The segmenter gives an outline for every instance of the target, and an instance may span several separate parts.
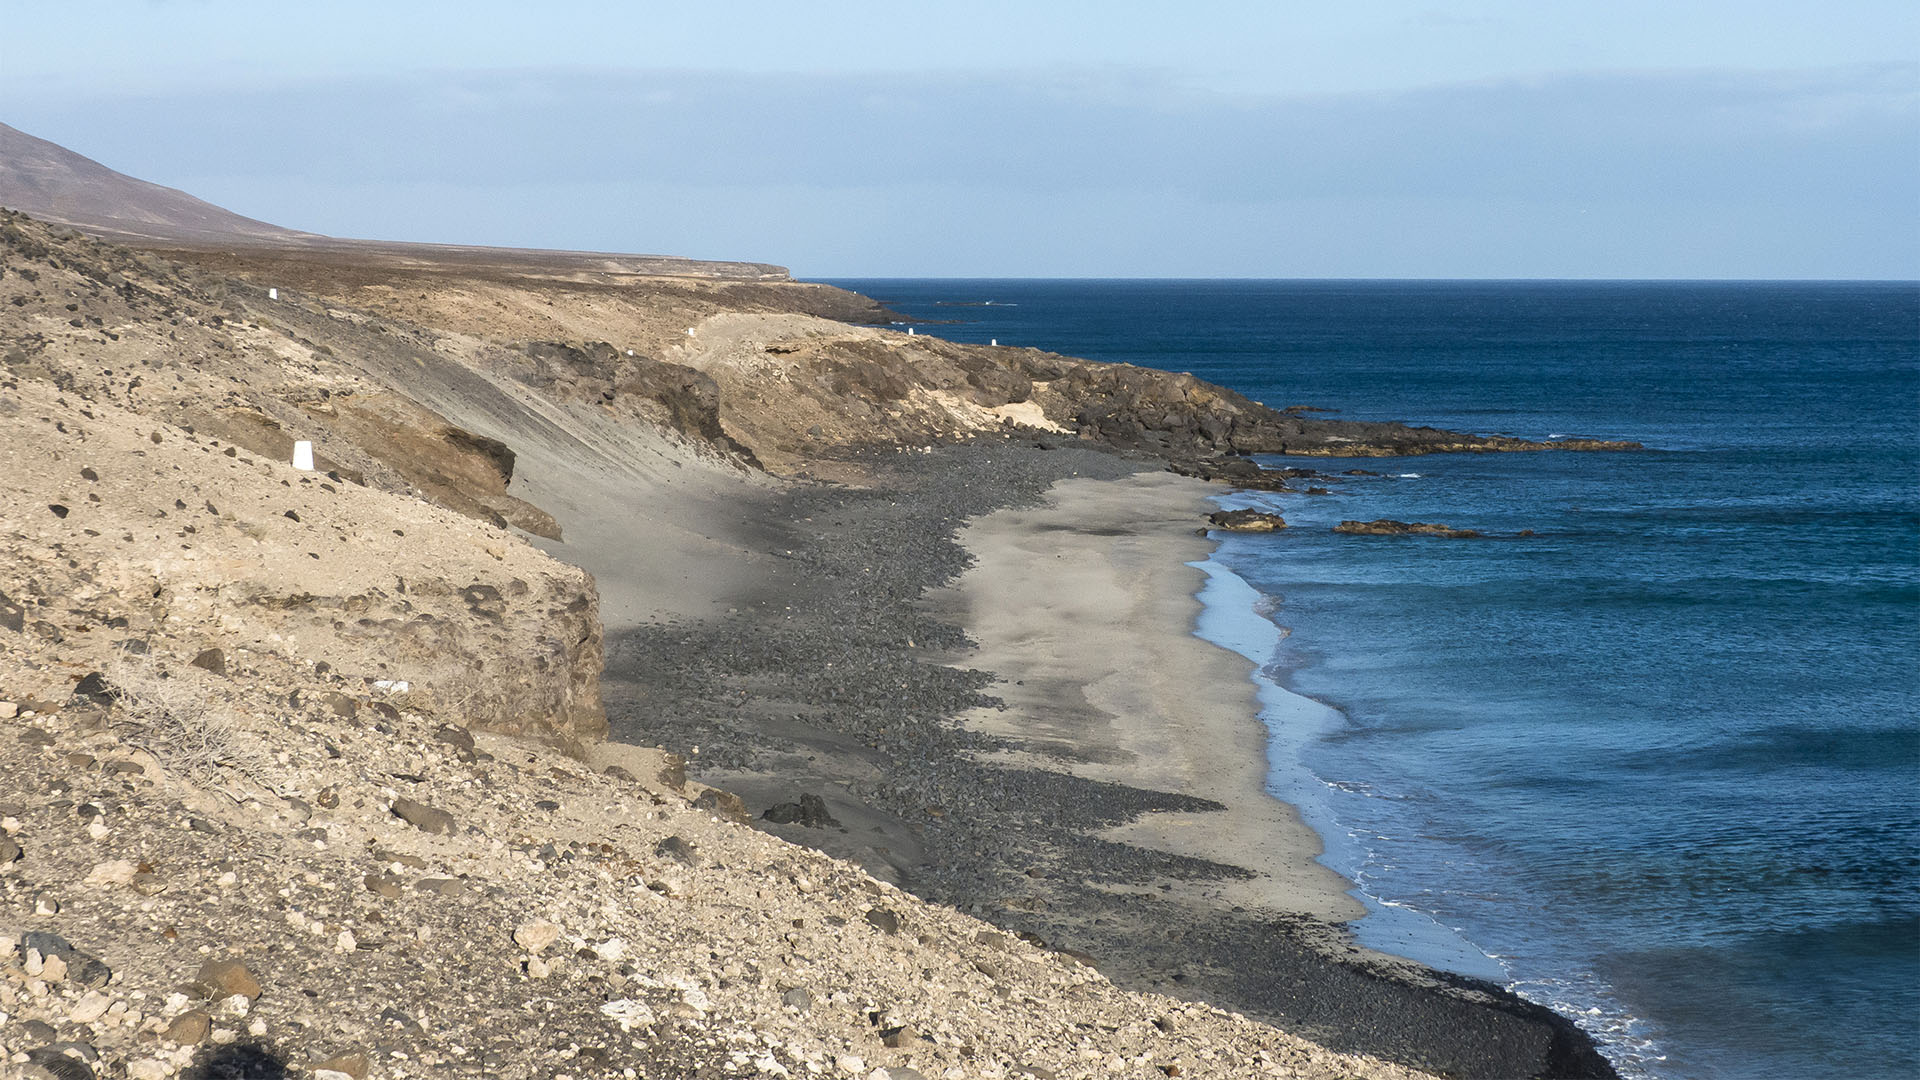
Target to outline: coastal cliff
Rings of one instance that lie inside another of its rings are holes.
[[[995,501],[1032,500],[1062,475],[1234,469],[1245,454],[1543,449],[1405,427],[1300,419],[1190,378],[1024,350],[970,347],[838,320],[885,318],[863,297],[767,276],[661,276],[643,265],[313,248],[131,250],[7,214],[0,231],[0,709],[8,746],[0,847],[0,1038],[22,1067],[159,1077],[253,1064],[353,1076],[713,1075],[1000,1076],[1409,1076],[1498,1060],[1535,1074],[1607,1075],[1572,1026],[1475,987],[1417,989],[1365,971],[1291,1006],[1215,961],[1272,928],[1241,924],[1162,995],[1129,956],[1089,956],[1001,904],[1009,866],[937,861],[968,798],[910,762],[963,764],[945,709],[977,702],[983,679],[921,651],[964,650],[965,631],[914,606],[959,569],[951,532]],[[1026,452],[1022,486],[997,489],[1010,463],[981,464],[971,502],[939,483],[911,502],[903,450],[961,443]],[[809,815],[765,827],[824,855],[742,824],[803,794],[795,745],[868,776],[818,807],[866,826],[864,839]],[[1089,797],[1089,829],[1205,801],[1111,790]],[[861,532],[863,491],[925,509],[915,521]],[[1153,854],[1130,864],[1141,883],[1217,872]],[[979,803],[974,828],[1039,807],[1006,790]],[[1351,1052],[1329,1051],[1223,1006],[1294,1024]],[[295,441],[314,443],[314,471],[288,465]],[[1395,1008],[1419,1019],[1383,1036]],[[1449,1042],[1438,1016],[1467,1016]]]

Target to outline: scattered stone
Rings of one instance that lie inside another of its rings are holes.
[[[104,1016],[112,1002],[110,998],[95,991],[89,991],[71,1009],[68,1014],[68,1019],[74,1023],[89,1024]]]
[[[436,731],[434,737],[437,741],[449,744],[461,749],[472,751],[477,747],[472,733],[467,729],[452,725],[442,725]]]
[[[0,701],[0,719],[11,719],[16,717],[19,712],[19,707],[17,703],[10,701]]]
[[[4,591],[0,591],[0,628],[12,631],[16,633],[22,632],[24,625],[24,608],[9,598]]]
[[[115,695],[113,690],[109,687],[102,673],[98,671],[93,671],[84,676],[75,687],[73,691],[74,698],[97,704],[111,704]]]
[[[457,831],[457,825],[451,814],[402,797],[392,804],[392,813],[422,831],[438,834],[451,835]]]
[[[128,860],[117,860],[95,864],[82,883],[86,885],[104,887],[130,885],[139,871],[138,864]]]
[[[0,865],[6,865],[20,860],[23,856],[23,849],[10,837],[0,835]]]
[[[377,873],[365,875],[363,882],[367,890],[386,899],[398,899],[402,893],[402,886],[400,881],[392,877]]]
[[[191,666],[205,670],[216,675],[224,676],[228,673],[223,649],[216,647],[211,647],[201,651],[189,662]]]
[[[416,881],[414,888],[418,891],[430,893],[448,898],[455,898],[464,894],[466,890],[465,883],[457,879],[445,878],[427,878]]]
[[[782,1002],[785,1006],[804,1011],[810,1009],[813,1001],[813,995],[807,990],[803,988],[791,988],[782,993]]]
[[[697,866],[698,859],[691,845],[679,835],[670,835],[657,843],[654,848],[654,854],[659,857],[670,859],[688,866]]]
[[[184,1013],[174,1019],[162,1034],[165,1040],[181,1046],[194,1046],[206,1041],[211,1034],[212,1028],[212,1018],[207,1012],[195,1009]]]
[[[864,917],[866,922],[870,925],[886,934],[897,934],[900,929],[900,920],[896,914],[886,909],[876,907],[868,910]]]
[[[68,963],[62,956],[53,955],[41,958],[37,972],[29,965],[28,973],[37,976],[49,984],[64,983],[68,972]],[[37,954],[29,952],[29,960]]]
[[[76,951],[68,959],[68,982],[85,989],[96,989],[105,987],[112,979],[112,970],[102,961],[92,955]]]
[[[711,813],[720,818],[743,824],[751,822],[751,816],[744,802],[738,795],[715,788],[707,788],[701,792],[694,802],[695,808]]]
[[[263,992],[255,977],[244,964],[236,960],[208,960],[200,969],[194,981],[195,987],[200,989],[200,996],[208,1000],[222,1001],[238,995],[251,1001],[258,998]]]
[[[352,1080],[365,1080],[370,1069],[370,1059],[366,1053],[357,1049],[340,1053],[326,1059],[314,1063],[310,1066],[317,1073],[324,1070],[344,1075]]]
[[[36,951],[45,956],[70,956],[77,951],[65,938],[55,933],[43,931],[30,931],[22,936],[20,943],[21,949]]]
[[[683,791],[687,781],[687,762],[677,754],[667,753],[656,777],[659,782],[676,792]]]
[[[427,860],[415,855],[376,848],[372,853],[375,860],[382,863],[396,863],[414,869],[423,870],[428,868],[429,864]]]
[[[513,940],[524,949],[536,956],[552,945],[559,937],[561,930],[559,926],[545,919],[538,919],[521,924],[514,930]]]
[[[44,1077],[48,1080],[95,1080],[97,1075],[87,1062],[69,1053],[63,1047],[40,1047],[25,1052],[27,1068],[20,1073],[24,1077]],[[40,1069],[38,1073],[31,1071],[36,1067]]]

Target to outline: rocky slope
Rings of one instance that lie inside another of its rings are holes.
[[[227,657],[224,672],[205,670],[173,639],[157,636],[143,654],[106,643],[125,629],[28,600],[26,636],[9,624],[0,664],[0,830],[0,1073],[22,1077],[492,1077],[779,1076],[916,1077],[1415,1076],[1393,1065],[1336,1055],[1216,1008],[1121,992],[1083,964],[900,893],[848,865],[736,825],[734,801],[684,780],[684,765],[662,753],[603,746],[583,760],[459,726],[461,705],[370,680],[364,668],[320,668],[278,642]],[[56,615],[66,641],[30,630]],[[74,677],[96,655],[105,676]]]

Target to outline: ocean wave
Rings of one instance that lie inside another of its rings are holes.
[[[1660,1066],[1668,1058],[1647,1021],[1627,1011],[1604,982],[1591,972],[1582,972],[1570,978],[1522,980],[1510,983],[1507,989],[1521,997],[1566,1016],[1589,1035],[1624,1080],[1658,1080]]]

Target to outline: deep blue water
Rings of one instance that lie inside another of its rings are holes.
[[[1633,454],[1456,455],[1304,464],[1385,474],[1342,478],[1328,497],[1233,495],[1229,504],[1276,507],[1295,526],[1280,535],[1228,537],[1213,560],[1259,592],[1230,594],[1285,629],[1264,672],[1277,685],[1335,709],[1270,707],[1275,791],[1297,801],[1328,839],[1328,862],[1359,883],[1378,913],[1360,922],[1363,941],[1456,967],[1462,940],[1495,957],[1516,989],[1582,1017],[1629,1075],[1724,1078],[1920,1076],[1920,388],[1920,287],[1915,284],[1067,281],[835,281],[891,303],[924,332],[1193,372],[1276,406],[1312,404],[1360,419],[1401,419],[1476,432],[1633,438],[1649,448]],[[1335,536],[1335,521],[1381,517],[1447,523],[1488,532],[1480,541]]]

